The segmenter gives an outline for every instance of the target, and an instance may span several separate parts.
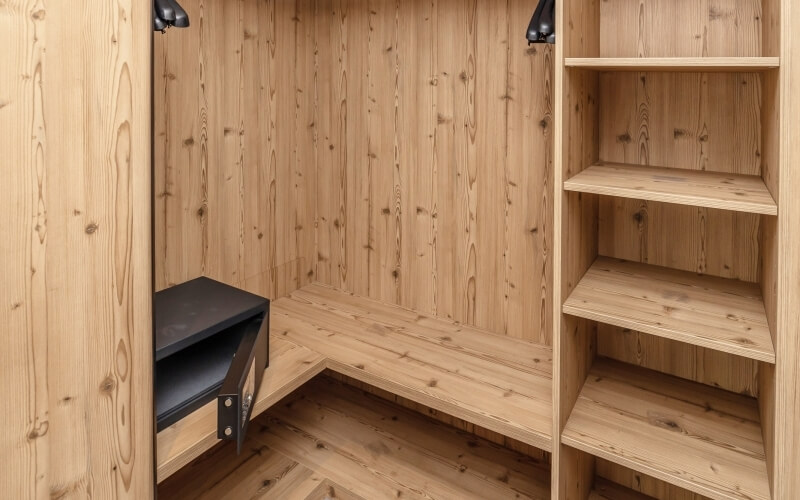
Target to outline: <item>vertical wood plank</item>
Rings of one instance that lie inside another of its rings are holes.
[[[153,481],[151,366],[152,362],[150,240],[150,78],[151,5],[139,1],[51,3],[17,1],[0,4],[0,63],[6,69],[0,77],[0,148],[4,156],[0,169],[5,189],[0,205],[0,324],[5,326],[7,346],[0,355],[0,393],[10,402],[0,412],[2,423],[0,489],[11,498],[73,497],[151,498]]]

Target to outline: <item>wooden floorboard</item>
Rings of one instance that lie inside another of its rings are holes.
[[[765,455],[758,409],[756,399],[603,358],[595,361],[562,434],[564,444],[689,490],[715,499],[770,499]]]
[[[318,377],[276,405],[253,421],[241,456],[235,456],[235,445],[227,443],[219,445],[159,485],[159,498],[203,498],[235,499],[243,498],[354,499],[411,498],[440,499],[549,498],[550,473],[547,465],[470,434],[461,431],[326,377]]]
[[[453,322],[421,315],[409,310],[363,298],[320,285],[310,285],[272,303],[271,319],[274,335],[314,350],[327,357],[329,369],[547,451],[552,451],[552,348],[525,341],[497,335]]]

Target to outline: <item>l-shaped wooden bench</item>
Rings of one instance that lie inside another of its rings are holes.
[[[326,369],[342,374],[547,451],[552,451],[552,351],[550,347],[505,336],[495,335],[451,321],[420,315],[416,312],[313,284],[271,303],[270,367],[265,371],[261,388],[252,414],[254,418]],[[215,400],[157,434],[157,477],[160,482],[216,444],[216,404]]]

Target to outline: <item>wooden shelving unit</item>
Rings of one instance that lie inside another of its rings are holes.
[[[235,446],[217,447],[159,486],[159,497],[173,499],[305,498],[309,500],[334,499],[427,498],[474,499],[526,498],[545,500],[550,498],[550,471],[546,464],[471,434],[457,430],[409,410],[323,377],[314,380],[254,420],[242,455],[236,456]]]
[[[555,415],[559,444],[554,443],[555,499],[603,498],[596,465],[602,461],[604,475],[625,484],[642,485],[641,494],[674,499],[679,488],[714,498],[782,499],[777,493],[787,482],[782,469],[778,390],[785,352],[783,278],[785,259],[779,250],[786,221],[787,140],[785,125],[786,76],[790,62],[785,48],[787,2],[779,0],[733,0],[714,5],[656,0],[649,2],[586,2],[568,0],[558,3],[557,28],[562,33],[556,68],[556,109],[555,306],[556,330],[554,351]]]
[[[565,58],[565,66],[569,68],[578,68],[602,71],[651,71],[674,72],[758,72],[778,68],[780,64],[779,57],[629,57],[625,58],[611,57],[600,57],[598,58]]]
[[[576,286],[562,308],[564,313],[592,320],[771,363],[775,363],[775,354],[760,287],[756,284],[603,257],[599,257]]]
[[[637,165],[610,163],[598,163],[587,168],[564,182],[564,190],[687,205],[770,215],[777,215],[777,205],[761,177],[757,176]]]
[[[582,389],[562,435],[562,443],[715,499],[771,499],[758,405],[755,399],[601,358],[595,362]]]

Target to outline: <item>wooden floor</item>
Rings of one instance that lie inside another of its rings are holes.
[[[372,499],[393,498],[460,499],[549,498],[549,466],[469,434],[460,431],[326,377],[317,377],[253,421],[242,454],[236,457],[235,446],[228,443],[217,446],[159,485],[159,499],[237,499],[260,498],[301,499]]]

